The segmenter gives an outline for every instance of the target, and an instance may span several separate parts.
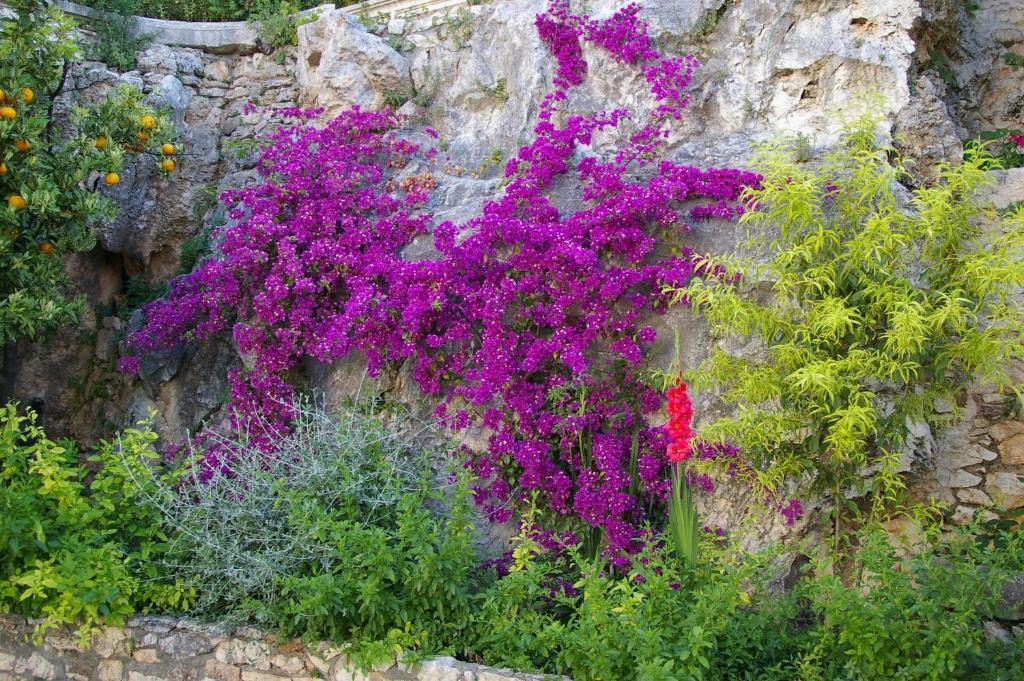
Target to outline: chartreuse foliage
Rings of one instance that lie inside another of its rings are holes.
[[[60,255],[90,250],[94,245],[93,227],[101,220],[115,216],[114,203],[97,192],[97,188],[120,182],[119,171],[130,154],[149,152],[155,164],[162,156],[160,149],[173,130],[167,117],[143,105],[139,91],[127,86],[111,91],[103,101],[90,105],[73,103],[66,117],[56,118],[53,104],[64,88],[67,67],[79,54],[72,37],[73,24],[50,4],[32,0],[15,0],[13,17],[0,19],[0,215],[0,346],[20,337],[32,337],[75,319],[82,307],[82,299],[68,299],[63,291],[67,281]]]
[[[40,619],[39,634],[58,624],[81,624],[80,635],[85,640],[100,624],[118,624],[139,608],[181,609],[190,601],[190,590],[160,580],[155,561],[166,552],[167,545],[157,511],[141,502],[153,483],[146,463],[157,456],[151,445],[157,437],[149,430],[128,429],[116,442],[103,442],[85,465],[73,443],[50,440],[36,423],[34,414],[19,415],[15,403],[0,408],[0,559],[0,610]]]
[[[934,408],[940,399],[954,404],[957,393],[971,377],[1020,392],[1006,373],[1008,361],[1023,357],[1024,316],[1013,297],[1024,282],[1024,209],[1003,217],[981,201],[989,156],[977,149],[959,165],[945,167],[937,185],[914,190],[904,203],[895,192],[904,171],[888,161],[893,149],[875,142],[875,119],[867,116],[851,122],[843,146],[818,165],[798,164],[782,141],[762,147],[757,162],[765,177],[760,186],[748,189],[746,198],[754,208],[741,218],[771,255],[763,269],[744,261],[728,266],[742,277],[703,277],[671,292],[688,298],[717,333],[753,336],[764,345],[764,353],[737,357],[720,350],[688,376],[696,388],[716,387],[735,411],[704,426],[701,437],[737,443],[752,464],[751,474],[771,490],[794,478],[835,493],[837,498],[868,469],[876,472],[864,481],[878,505],[895,500],[903,484],[898,474],[908,421],[937,423]]]

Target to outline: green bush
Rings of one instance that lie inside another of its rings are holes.
[[[441,650],[467,623],[476,557],[467,488],[463,482],[440,483],[427,455],[437,455],[420,423],[398,414],[383,418],[362,404],[332,418],[313,405],[299,405],[291,433],[279,440],[270,454],[243,437],[208,440],[189,456],[181,486],[164,485],[151,501],[164,512],[166,526],[173,532],[168,562],[183,580],[201,586],[195,611],[205,615],[257,621],[306,638],[352,642],[352,657],[365,662],[394,652],[393,648]],[[209,467],[212,460],[231,462],[229,476]]]
[[[269,0],[260,0],[254,5],[250,20],[257,25],[261,42],[272,50],[283,47],[297,45],[297,31],[299,26],[314,21],[316,17],[312,14],[302,17],[293,16],[302,8],[300,3],[295,0],[283,0],[276,2]]]
[[[167,539],[160,528],[160,516],[142,502],[152,479],[147,464],[157,456],[151,446],[156,437],[150,430],[127,429],[115,442],[104,442],[84,465],[74,444],[49,440],[35,422],[35,414],[19,415],[16,403],[0,407],[0,528],[0,610],[40,619],[38,634],[57,624],[81,624],[80,637],[85,641],[100,624],[118,625],[139,608],[180,609],[188,604],[189,590],[162,580],[154,562],[167,550]]]
[[[864,117],[851,124],[844,146],[819,164],[799,163],[785,141],[763,147],[756,163],[765,177],[746,197],[757,209],[747,211],[741,220],[757,234],[752,241],[770,252],[768,264],[708,262],[712,273],[673,293],[689,299],[718,336],[729,334],[754,337],[764,350],[740,357],[720,351],[687,375],[697,388],[715,387],[734,412],[705,425],[699,435],[712,441],[727,440],[739,445],[758,483],[773,491],[794,480],[814,491],[831,493],[837,509],[851,486],[872,494],[877,509],[898,499],[903,483],[899,473],[908,423],[945,424],[935,408],[942,401],[956,411],[957,395],[972,378],[1021,393],[1006,371],[1011,361],[1024,357],[1024,312],[1015,297],[1024,283],[1024,209],[1002,216],[982,201],[990,158],[982,149],[969,153],[961,165],[945,167],[937,185],[914,190],[905,204],[895,190],[905,172],[888,161],[894,150],[875,144],[875,118]]]
[[[616,576],[571,554],[568,562],[537,550],[519,551],[510,574],[490,587],[478,614],[468,652],[490,663],[571,676],[575,681],[635,679],[642,681],[696,679],[722,681],[815,679],[1000,681],[1021,678],[1024,673],[1024,646],[986,638],[983,625],[999,595],[999,585],[1024,567],[1024,536],[1017,532],[1001,533],[1002,541],[978,543],[966,533],[941,542],[936,533],[915,547],[888,536],[880,526],[871,526],[858,533],[860,549],[842,566],[819,562],[786,593],[766,581],[773,554],[750,555],[737,550],[705,547],[716,558],[688,570],[655,549],[642,555],[628,575]]]
[[[135,31],[135,16],[140,12],[141,0],[95,0],[92,6],[106,14],[91,19],[89,23],[96,36],[86,47],[87,56],[91,59],[103,62],[120,71],[129,71],[136,67],[136,53],[148,46],[153,37],[147,34],[140,34]]]

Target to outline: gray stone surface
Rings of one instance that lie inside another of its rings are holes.
[[[538,681],[555,678],[495,669],[443,657],[412,662],[391,661],[364,672],[349,667],[337,647],[322,643],[307,648],[300,642],[267,637],[249,627],[226,639],[215,627],[186,620],[143,617],[132,619],[124,629],[107,628],[84,647],[73,645],[59,649],[37,648],[26,642],[35,623],[0,614],[0,679],[7,681],[199,681],[312,681],[317,678],[338,681]],[[75,632],[65,627],[49,633],[49,638],[76,640]],[[147,640],[156,640],[158,648],[166,654],[157,655],[155,649],[142,647]]]
[[[396,98],[407,98],[413,94],[408,61],[379,37],[368,32],[351,12],[341,10],[321,11],[318,20],[299,27],[297,71],[300,101],[304,106],[323,107],[327,116],[332,116],[353,105],[358,105],[364,108],[379,108]]]

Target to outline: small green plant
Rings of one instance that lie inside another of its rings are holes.
[[[456,14],[452,15],[446,12],[440,33],[441,40],[451,40],[454,46],[457,50],[461,50],[467,46],[472,36],[474,15],[468,8],[462,8]]]
[[[192,215],[193,221],[200,222],[208,211],[216,207],[218,203],[219,191],[217,186],[213,184],[209,184],[199,186],[193,189],[194,197]]]
[[[908,423],[929,423],[938,428],[949,420],[933,410],[939,399],[952,404],[971,376],[1021,395],[1008,370],[1009,363],[1024,356],[1024,312],[1015,297],[1024,283],[1024,210],[1002,218],[981,199],[991,155],[974,149],[959,166],[945,166],[938,184],[914,191],[910,207],[903,207],[892,190],[905,171],[887,160],[894,150],[875,141],[875,119],[865,115],[849,126],[844,146],[817,165],[798,163],[788,141],[763,146],[756,161],[764,174],[760,186],[749,189],[743,223],[752,230],[751,245],[767,248],[771,259],[765,267],[707,259],[699,265],[705,274],[685,288],[669,290],[680,300],[684,295],[709,323],[715,335],[753,336],[765,350],[737,357],[718,349],[709,360],[686,374],[696,389],[714,387],[735,412],[706,424],[700,435],[712,441],[729,441],[739,445],[751,465],[747,474],[768,490],[779,491],[789,482],[833,497],[836,547],[848,489],[873,496],[875,511],[895,503],[904,484],[900,475]],[[984,236],[979,225],[989,219],[1001,225],[991,238]]]
[[[732,0],[721,0],[717,6],[712,6],[703,10],[701,14],[690,29],[688,33],[689,39],[693,41],[700,41],[707,40],[715,31],[732,3]]]
[[[210,238],[211,232],[211,228],[206,228],[196,235],[181,243],[179,250],[179,274],[187,274],[193,270],[197,262],[207,255],[211,249],[211,243]]]
[[[409,96],[401,92],[390,90],[384,92],[383,96],[385,103],[385,105],[395,110],[399,109],[402,106],[410,99]]]
[[[86,50],[89,58],[103,62],[120,71],[127,71],[135,68],[137,52],[146,48],[152,42],[152,35],[138,32],[135,16],[141,12],[142,0],[98,0],[92,5],[100,13],[91,19],[90,25],[96,36],[88,44]]]
[[[126,279],[123,293],[116,303],[116,315],[124,320],[130,318],[133,312],[147,303],[163,296],[167,290],[167,284],[160,282],[155,283],[147,281],[143,275],[133,275]]]
[[[418,106],[422,108],[429,107],[436,97],[440,86],[440,77],[428,64],[425,68],[422,81],[422,86],[414,89],[411,100]]]
[[[1012,51],[1008,51],[1002,54],[1002,59],[1004,63],[1016,69],[1020,67],[1024,66],[1024,55]]]
[[[389,34],[385,39],[385,43],[394,50],[400,53],[405,53],[410,52],[415,49],[415,44],[402,35],[393,35]]]
[[[268,47],[273,51],[286,47],[297,45],[297,32],[299,27],[316,20],[316,12],[298,16],[301,6],[297,0],[284,0],[277,2],[270,0],[257,0],[250,19],[258,28],[261,43]]]
[[[814,148],[811,138],[802,133],[798,133],[793,139],[793,151],[794,159],[800,163],[807,163],[813,160],[814,156]]]
[[[508,90],[507,79],[503,78],[498,78],[493,86],[485,88],[489,95],[493,97],[500,102],[507,102],[510,96]]]
[[[236,160],[242,160],[257,153],[264,145],[266,142],[258,138],[247,137],[243,138],[227,138],[222,141],[222,146],[225,152],[232,154]]]
[[[103,442],[85,465],[73,443],[49,440],[30,411],[20,415],[17,404],[0,407],[0,450],[5,454],[0,465],[0,610],[38,619],[37,636],[59,624],[80,625],[79,638],[85,642],[100,625],[121,625],[136,609],[156,607],[171,610],[187,607],[192,592],[183,585],[164,581],[155,563],[168,547],[158,514],[142,501],[152,476],[148,464],[159,457],[151,446],[157,437],[149,429],[129,429],[112,442]]]
[[[382,35],[387,32],[388,16],[382,12],[372,17],[365,9],[361,9],[357,16],[359,23],[370,33],[377,35]]]
[[[948,59],[945,54],[934,48],[928,51],[929,56],[929,60],[924,69],[933,69],[944,83],[951,88],[956,88],[959,84],[956,75],[953,71]]]

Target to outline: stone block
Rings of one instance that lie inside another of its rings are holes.
[[[954,470],[950,476],[948,485],[952,488],[961,488],[974,487],[982,482],[982,478],[967,471],[963,470]]]
[[[241,671],[236,667],[232,665],[216,659],[211,659],[206,662],[204,669],[206,677],[215,681],[238,681],[241,677]]]
[[[1013,509],[1024,506],[1024,483],[1021,479],[1021,475],[1009,472],[998,472],[987,475],[985,482],[985,491],[989,493],[995,501],[1009,509]]]
[[[119,628],[111,627],[104,627],[101,631],[94,639],[92,646],[92,650],[98,655],[103,658],[109,658],[117,656],[122,657],[127,655],[129,651],[129,639],[125,631]]]
[[[26,658],[18,659],[15,664],[14,669],[15,674],[21,674],[29,677],[33,679],[50,680],[56,679],[56,668],[54,664],[45,658],[39,652],[32,652],[30,656]]]
[[[1015,466],[1024,465],[1024,433],[1019,433],[1002,441],[998,444],[1000,459],[1003,464]]]
[[[270,648],[265,642],[257,640],[227,640],[218,645],[215,651],[215,656],[217,660],[225,663],[251,666],[265,672],[271,668],[270,659]]]
[[[120,681],[123,677],[124,666],[122,661],[118,660],[102,660],[97,667],[97,681]]]
[[[209,637],[197,633],[184,632],[175,633],[161,639],[158,644],[160,651],[177,658],[188,658],[212,652],[214,646]]]
[[[1024,433],[1024,422],[1016,421],[1005,421],[992,425],[988,430],[989,434],[995,442],[999,443],[1015,435]]]
[[[956,496],[958,500],[964,503],[981,506],[992,506],[993,502],[989,495],[982,490],[977,488],[965,488],[956,490]]]

